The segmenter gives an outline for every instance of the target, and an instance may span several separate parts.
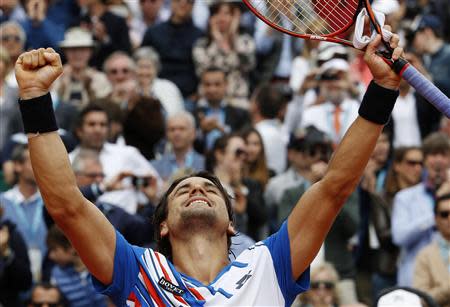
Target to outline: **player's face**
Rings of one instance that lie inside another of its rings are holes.
[[[103,144],[106,142],[108,133],[108,121],[106,113],[98,111],[94,111],[86,114],[84,118],[82,126],[77,131],[78,136],[80,139],[84,147],[98,150],[102,148]]]
[[[171,193],[168,198],[168,215],[166,220],[161,224],[161,237],[169,235],[170,239],[174,236],[182,236],[188,233],[205,232],[217,232],[225,234],[230,227],[230,223],[224,197],[217,186],[213,184],[210,180],[200,177],[190,177],[180,182]]]

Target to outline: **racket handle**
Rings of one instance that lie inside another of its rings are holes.
[[[421,95],[441,112],[448,118],[450,118],[450,100],[448,97],[413,66],[410,63],[403,59],[399,59],[393,63],[393,69],[405,80]]]

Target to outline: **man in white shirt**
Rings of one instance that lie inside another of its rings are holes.
[[[140,153],[137,149],[131,146],[124,146],[108,143],[106,141],[108,133],[108,116],[104,109],[98,106],[93,105],[89,105],[81,111],[76,131],[77,136],[80,140],[80,145],[75,148],[69,156],[72,161],[82,147],[98,151],[100,160],[104,169],[105,179],[111,178],[124,171],[128,171],[137,176],[145,176],[150,175],[157,178],[159,186],[161,184],[161,180],[157,172],[145,158]],[[136,191],[129,181],[124,182],[126,189],[119,191],[114,191],[103,194],[100,198],[101,201],[119,206],[133,215],[136,211],[139,199],[143,195]]]
[[[320,75],[319,90],[319,95],[324,101],[319,104],[311,106],[304,111],[301,122],[301,127],[305,127],[312,125],[329,135],[335,145],[338,144],[351,124],[356,118],[358,114],[359,103],[350,97],[349,91],[350,87],[350,82],[348,76],[348,64],[345,60],[339,59],[334,59],[323,64],[321,68],[322,72]]]

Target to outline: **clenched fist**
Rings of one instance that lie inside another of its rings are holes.
[[[49,92],[49,90],[52,84],[59,76],[62,72],[62,65],[60,57],[52,48],[42,48],[26,52],[20,55],[15,65],[15,73],[19,88],[19,94],[21,99],[30,99],[44,95]]]

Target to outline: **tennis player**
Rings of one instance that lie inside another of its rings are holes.
[[[383,126],[388,120],[398,94],[399,78],[375,52],[381,40],[379,35],[368,47],[364,57],[374,77],[365,95],[357,118],[338,147],[323,179],[314,185],[305,193],[278,232],[265,240],[254,245],[230,262],[229,257],[230,238],[234,233],[231,202],[219,181],[211,175],[201,174],[176,181],[163,197],[156,211],[156,223],[159,252],[130,245],[95,206],[83,197],[77,187],[64,146],[58,134],[48,88],[63,71],[59,55],[51,49],[32,50],[21,55],[16,62],[15,70],[20,92],[20,104],[25,130],[28,136],[32,164],[38,184],[48,211],[70,240],[94,278],[94,286],[101,292],[110,296],[118,306],[290,306],[295,296],[309,287],[309,267],[344,202],[357,185]],[[394,34],[390,43],[394,49],[393,58],[397,59],[403,52],[398,46],[398,36]]]

